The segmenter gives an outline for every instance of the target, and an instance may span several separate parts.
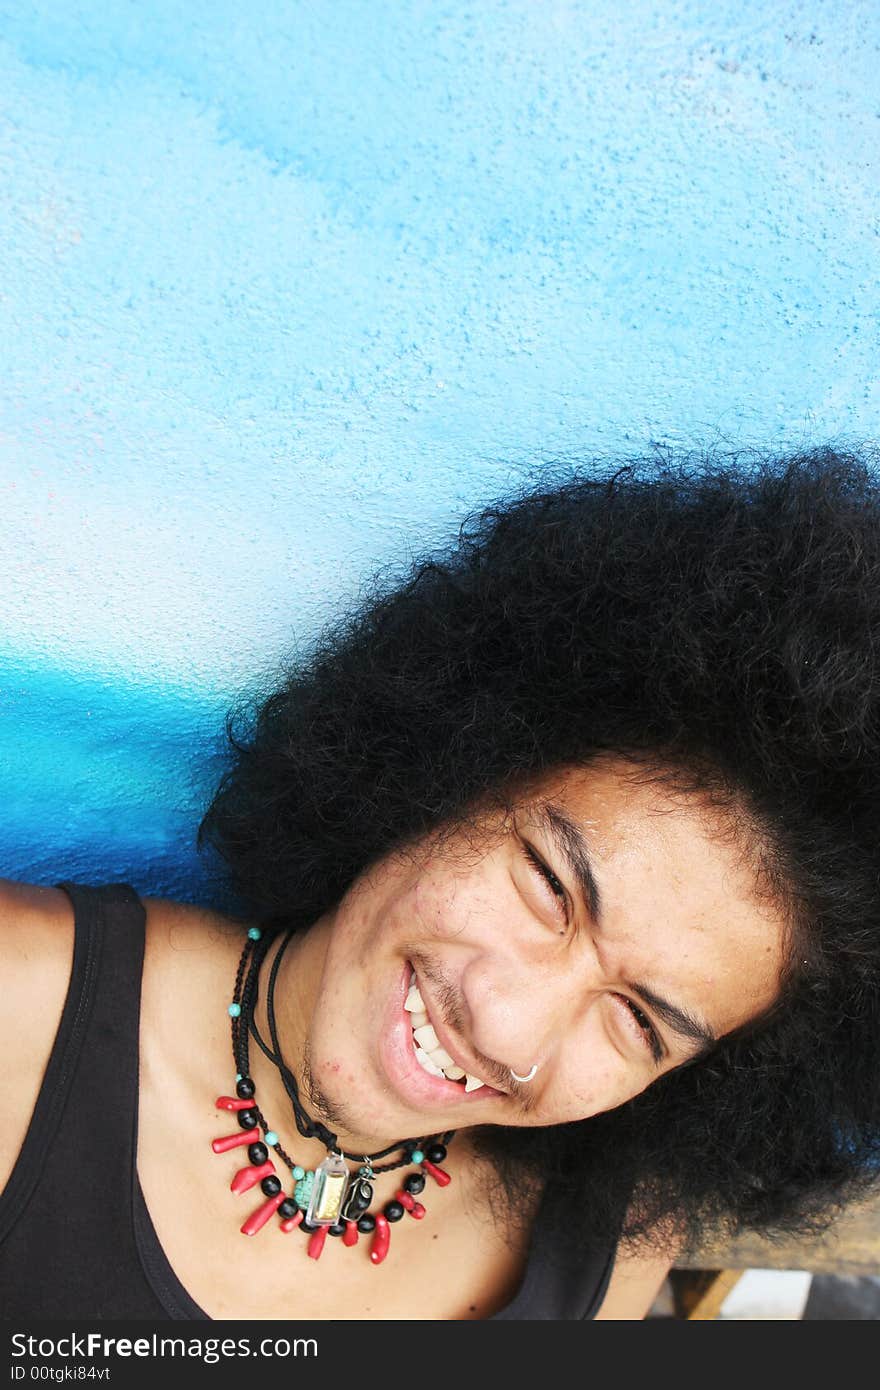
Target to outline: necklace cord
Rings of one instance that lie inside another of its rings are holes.
[[[267,991],[267,1013],[272,1044],[275,1053],[274,1060],[292,1104],[299,1132],[306,1138],[318,1137],[328,1150],[338,1150],[337,1136],[326,1128],[320,1121],[312,1122],[301,1104],[296,1078],[283,1059],[278,1039],[274,1002],[275,985],[281,960],[295,933],[290,928],[273,961]],[[255,1019],[251,1014],[250,1027],[260,1045],[264,1047],[257,1031]]]

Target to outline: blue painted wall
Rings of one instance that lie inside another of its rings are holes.
[[[657,439],[683,445],[850,443],[878,436],[878,194],[880,11],[873,3],[746,0],[449,0],[354,0],[172,3],[168,0],[0,0],[0,616],[0,874],[39,881],[128,877],[139,889],[197,899],[212,890],[191,846],[199,809],[222,761],[217,740],[227,702],[353,593],[366,574],[444,536],[464,510],[551,460],[638,451]]]

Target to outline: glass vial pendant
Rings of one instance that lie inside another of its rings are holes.
[[[315,1169],[315,1179],[306,1215],[306,1221],[311,1224],[328,1225],[334,1224],[340,1219],[342,1208],[349,1182],[349,1168],[340,1154],[331,1154]]]

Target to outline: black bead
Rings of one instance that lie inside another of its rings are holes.
[[[359,1218],[357,1225],[358,1231],[364,1234],[370,1234],[375,1228],[375,1218],[371,1213],[366,1213]]]
[[[270,1197],[277,1195],[281,1190],[281,1184],[279,1179],[275,1176],[270,1175],[263,1179],[260,1184],[263,1192]]]
[[[250,1077],[243,1077],[236,1085],[236,1094],[241,1099],[249,1099],[253,1097],[255,1093],[255,1085],[253,1081]]]
[[[248,1147],[248,1156],[252,1164],[259,1166],[266,1162],[268,1158],[268,1148],[261,1142],[255,1142]]]
[[[404,1215],[405,1210],[402,1204],[394,1199],[385,1204],[383,1211],[386,1218],[389,1222],[395,1222],[401,1219]]]
[[[238,1122],[241,1128],[245,1130],[250,1130],[258,1127],[258,1117],[255,1109],[249,1109],[238,1112]]]
[[[285,1219],[289,1219],[293,1217],[299,1209],[296,1201],[291,1198],[288,1198],[280,1204],[278,1211],[279,1215]]]
[[[300,1224],[299,1230],[310,1234],[320,1229],[320,1224],[311,1223],[304,1219]]]
[[[404,1190],[413,1195],[417,1195],[424,1190],[426,1183],[425,1175],[419,1172],[409,1174],[404,1180],[403,1185]]]
[[[346,1228],[344,1221],[341,1221],[329,1226],[328,1231],[329,1235],[334,1236],[340,1236],[344,1235]]]
[[[426,1156],[431,1163],[438,1164],[442,1162],[447,1156],[447,1147],[438,1143],[430,1146],[426,1151]]]

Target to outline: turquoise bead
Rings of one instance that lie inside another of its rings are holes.
[[[240,1082],[243,1078],[241,1073],[237,1073],[236,1076],[236,1083]]]
[[[253,927],[248,930],[248,937],[254,941],[260,941],[262,933],[260,928]]]
[[[424,1158],[424,1153],[418,1149],[412,1150],[411,1158],[414,1163],[421,1163]]]
[[[294,1198],[299,1206],[304,1209],[308,1207],[309,1202],[314,1182],[314,1172],[308,1171],[301,1180],[296,1183],[294,1191]]]
[[[294,1165],[291,1170],[292,1176],[297,1182],[305,1176],[305,1171],[303,1167],[299,1165]]]
[[[279,1142],[279,1137],[274,1131],[268,1130],[265,1134],[264,1142],[271,1147],[275,1145]]]
[[[237,1003],[233,1003],[228,1006],[228,1013],[230,1017],[235,1018],[239,1017],[241,1013],[241,1006]]]

